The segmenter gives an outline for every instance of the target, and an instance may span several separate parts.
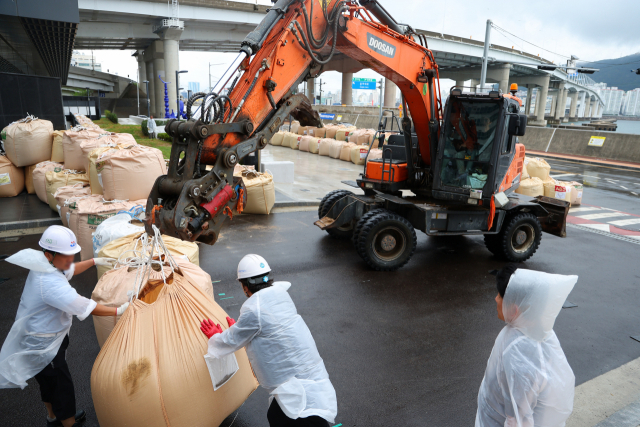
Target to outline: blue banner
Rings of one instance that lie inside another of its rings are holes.
[[[335,114],[324,113],[320,113],[320,118],[324,120],[333,120],[335,118]]]

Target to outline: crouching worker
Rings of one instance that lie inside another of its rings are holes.
[[[337,414],[337,400],[335,392],[309,329],[300,315],[287,291],[292,284],[285,282],[273,282],[270,276],[270,268],[265,259],[257,255],[246,255],[240,262],[238,268],[238,278],[248,299],[241,307],[239,321],[227,318],[230,328],[224,331],[210,320],[202,321],[201,329],[209,339],[208,356],[221,358],[245,347],[253,369],[261,386],[270,391],[270,405],[267,416],[271,427],[328,427],[334,420]]]
[[[104,306],[79,295],[67,280],[95,265],[108,265],[115,260],[104,258],[96,258],[73,264],[74,257],[81,249],[72,230],[61,226],[51,226],[44,233],[39,242],[42,251],[25,249],[9,257],[6,261],[30,270],[21,297],[15,321],[0,351],[0,388],[23,388],[27,386],[27,380],[35,376],[40,388],[41,396],[47,410],[47,426],[83,426],[86,417],[84,411],[76,411],[74,386],[66,360],[66,350],[69,344],[69,333],[74,315],[83,320],[91,314],[98,316],[115,316],[125,312],[128,303],[118,308]]]
[[[498,293],[496,297],[498,317],[507,324],[497,337],[487,365],[484,378],[480,387],[475,427],[563,427],[573,410],[575,377],[553,330],[554,323],[567,297],[578,280],[577,276],[556,275],[522,269],[512,264],[497,272],[497,283]]]

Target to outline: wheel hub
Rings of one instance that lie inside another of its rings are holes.
[[[527,233],[523,230],[519,230],[516,234],[515,238],[516,240],[516,244],[520,246],[521,245],[526,242],[527,237]]]
[[[511,245],[513,249],[516,253],[525,253],[534,245],[535,241],[535,232],[533,228],[530,224],[522,224],[519,228],[514,231],[511,238]]]
[[[383,250],[388,252],[389,251],[393,250],[396,246],[397,242],[395,238],[394,237],[390,235],[385,235],[387,236],[384,236],[381,242],[381,246]]]

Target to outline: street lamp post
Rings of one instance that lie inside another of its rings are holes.
[[[189,71],[183,70],[181,71],[176,71],[176,92],[177,90],[176,96],[177,94],[176,103],[177,101],[176,118],[179,119],[180,117],[180,95],[179,78],[179,74],[183,73],[187,73]]]
[[[146,80],[142,82],[145,83],[146,87],[146,91],[147,103],[148,114],[147,117],[150,118],[150,109],[149,90],[149,82],[150,81]]]
[[[87,116],[90,120],[91,117],[90,110],[90,88],[88,87],[86,87],[87,99]]]

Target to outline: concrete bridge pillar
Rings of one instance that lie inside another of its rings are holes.
[[[590,96],[588,96],[585,100],[585,106],[584,117],[585,119],[589,119],[591,116],[591,107],[592,105]]]
[[[470,79],[471,92],[473,93],[477,93],[477,88],[480,83],[480,81],[476,79],[472,79],[471,81]]]
[[[571,120],[576,118],[577,107],[578,99],[578,93],[577,91],[575,92],[571,92],[570,97],[571,102],[569,115],[569,119],[571,122]]]
[[[498,82],[500,90],[504,93],[509,93],[509,78],[510,72],[512,65],[507,63],[496,66],[487,71],[487,78],[492,80]]]
[[[316,104],[315,97],[315,78],[309,78],[306,83],[307,88],[306,92],[306,96],[308,97],[311,102],[312,105]]]
[[[145,51],[145,59],[149,58],[147,65],[147,73],[150,84],[150,92],[154,95],[151,97],[152,101],[152,106],[151,108],[154,118],[165,118],[164,95],[164,84],[160,81],[159,76],[165,81],[167,81],[165,73],[164,46],[162,40],[154,40],[151,44]]]
[[[593,118],[595,118],[597,114],[596,113],[597,102],[595,98],[591,100],[590,116],[588,117]]]
[[[531,103],[534,85],[527,85],[527,98],[526,98],[524,111],[527,116],[530,114],[531,107]]]
[[[151,115],[158,119],[159,115],[157,108],[156,86],[158,86],[157,78],[154,66],[154,58],[158,55],[155,51],[154,42],[144,51],[144,57],[146,73],[146,80],[149,81],[149,93],[150,107]],[[146,112],[146,106],[145,109]]]
[[[353,73],[342,73],[342,105],[352,105],[353,101],[352,100],[353,95],[352,89]]]
[[[562,122],[566,122],[569,120],[565,119],[566,111],[566,105],[568,94],[568,89],[564,88],[561,93],[562,95],[562,99],[559,105],[560,110],[559,117],[560,118]]]
[[[394,82],[387,78],[385,78],[384,101],[384,107],[394,108],[396,103],[397,87]]]
[[[555,115],[557,103],[558,96],[558,92],[554,92],[551,96],[552,98],[550,108],[550,116],[556,118]]]
[[[138,87],[138,91],[143,90],[146,94],[146,86],[143,81],[147,80],[146,65],[144,59],[142,50],[137,50],[135,55],[138,62],[138,74],[137,79]],[[141,115],[147,115],[146,96],[144,99],[141,93],[140,98],[139,109]]]
[[[455,86],[460,88],[463,89],[463,93],[464,91],[464,85],[465,81],[461,80],[456,80],[455,85]]]
[[[582,91],[584,92],[580,92],[579,98],[580,100],[580,104],[578,112],[578,118],[582,118],[586,117],[586,91]]]
[[[552,116],[557,120],[564,116],[564,107],[562,104],[564,93],[564,82],[560,82],[556,96],[553,103],[552,102],[552,107],[553,111]],[[566,104],[566,99],[565,102]]]
[[[172,83],[168,85],[169,110],[170,114],[172,109],[177,115],[177,91],[179,83],[176,79],[176,71],[179,71],[179,41],[183,31],[182,29],[171,27],[164,27],[156,32],[161,37],[164,54],[164,75],[163,80]],[[164,85],[162,85],[162,111],[164,114]]]
[[[546,126],[546,121],[544,118],[549,86],[550,78],[549,74],[542,79],[541,86],[538,90],[537,96],[536,111],[536,120],[531,123],[542,126]]]

